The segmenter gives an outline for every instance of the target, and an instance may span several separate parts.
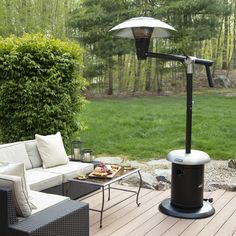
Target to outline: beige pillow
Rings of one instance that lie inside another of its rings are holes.
[[[65,151],[64,145],[62,139],[61,134],[62,133],[58,132],[54,135],[50,135],[44,136],[36,134],[35,137],[37,145],[43,164],[43,168],[47,168],[56,166],[66,164],[70,161],[69,160]]]
[[[27,182],[26,176],[24,163],[7,163],[1,162],[0,169],[0,174],[10,175],[17,176],[21,177],[22,179],[22,183],[26,192],[27,196],[28,197],[29,197],[29,193],[30,191],[29,186]]]
[[[15,205],[17,214],[20,216],[27,217],[31,215],[31,208],[22,180],[22,178],[18,176],[9,175],[1,174],[0,175],[1,186],[9,186],[9,182],[11,182],[13,186],[12,190],[13,194],[13,198]]]
[[[1,162],[0,165],[0,174],[16,176],[21,177],[22,179],[23,188],[24,188],[26,195],[29,200],[31,208],[33,209],[37,208],[30,202],[31,198],[30,193],[30,189],[28,183],[25,170],[25,166],[24,163],[9,163]]]

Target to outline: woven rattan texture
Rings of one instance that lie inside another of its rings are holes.
[[[62,203],[44,210],[18,223],[11,226],[12,229],[17,232],[25,232],[25,235],[38,236],[80,236],[85,236],[89,235],[89,212],[88,205],[84,203],[81,203],[77,201],[67,200]]]

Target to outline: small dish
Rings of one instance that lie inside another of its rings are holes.
[[[87,177],[83,175],[80,175],[76,177],[78,178],[76,179],[83,180],[87,179]]]
[[[134,168],[131,166],[123,166],[124,170],[132,170]]]

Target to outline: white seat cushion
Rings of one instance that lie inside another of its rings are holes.
[[[33,168],[40,167],[42,166],[42,160],[39,153],[36,143],[36,140],[31,140],[27,141],[24,141],[27,153]]]
[[[67,182],[68,180],[69,179],[74,178],[80,175],[84,175],[93,171],[94,167],[93,164],[89,163],[85,163],[77,162],[70,161],[68,164],[55,167],[44,169],[45,172],[47,172],[61,174],[63,175],[63,182]]]
[[[46,172],[42,169],[44,168],[35,168],[26,171],[27,180],[31,190],[39,191],[56,186],[62,184],[62,175],[60,174],[48,172]]]
[[[66,153],[60,132],[58,132],[54,135],[49,135],[45,136],[36,134],[35,136],[36,140],[37,147],[39,151],[43,164],[43,168],[47,168],[56,166],[66,164],[70,161],[69,160]]]
[[[27,150],[26,152],[25,144],[22,142],[18,142],[16,143],[12,143],[0,145],[0,161],[9,162],[20,163],[24,163],[26,169],[31,169],[32,167],[31,163],[28,157]]]
[[[51,194],[40,192],[34,191],[30,191],[30,195],[32,196],[32,202],[37,208],[32,210],[32,214],[34,214],[49,207],[62,202],[69,199],[69,197],[62,196],[58,195]]]

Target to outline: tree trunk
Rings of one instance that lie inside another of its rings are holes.
[[[130,53],[127,60],[126,65],[126,80],[125,87],[126,91],[129,91],[133,89],[133,80],[135,68],[136,55],[131,53]]]
[[[233,52],[233,69],[236,69],[236,3],[234,3],[234,20],[233,33],[234,37]]]
[[[223,57],[222,68],[223,70],[227,70],[228,68],[228,55],[227,51],[228,47],[228,38],[229,22],[229,18],[230,17],[226,16],[224,18],[224,40],[223,53]]]
[[[148,58],[146,62],[146,74],[145,87],[145,91],[151,91],[151,79],[152,63],[152,58]]]
[[[125,60],[125,56],[119,55],[118,56],[118,88],[119,92],[121,92],[123,88],[123,84],[124,70],[124,62],[122,62]],[[123,59],[124,56],[124,60]]]
[[[137,68],[135,68],[136,73],[135,74],[135,78],[134,82],[133,93],[137,92],[139,89],[140,85],[141,69],[141,60],[138,60],[138,63],[136,64],[137,66]]]
[[[109,58],[108,61],[108,87],[107,94],[109,95],[113,95],[113,80],[112,67],[111,58]]]
[[[160,72],[158,64],[159,65],[160,65],[158,60],[156,58],[155,63],[155,68],[154,79],[156,82],[156,91],[158,95],[162,90],[162,84],[161,77],[159,72]]]
[[[221,56],[221,46],[220,42],[223,26],[223,19],[221,25],[219,32],[217,40],[217,44],[215,49],[213,46],[213,52],[212,54],[214,59],[215,57],[215,63],[213,65],[212,72],[212,76],[215,77],[215,72],[217,65],[217,63],[221,60],[219,60]],[[220,68],[220,64],[219,62],[219,66]]]

